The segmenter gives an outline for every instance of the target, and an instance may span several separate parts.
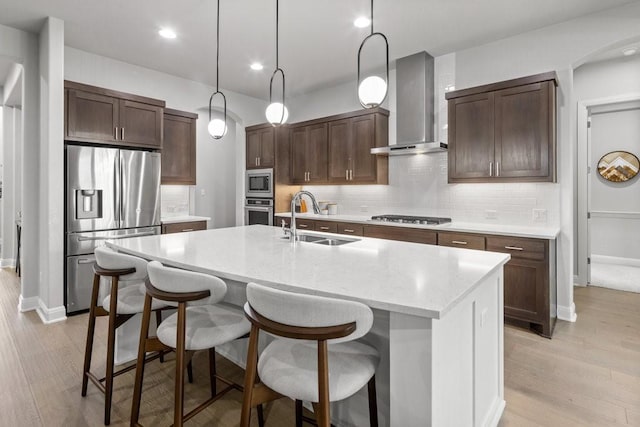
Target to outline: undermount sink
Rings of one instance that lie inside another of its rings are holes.
[[[319,244],[329,246],[338,246],[358,241],[361,239],[339,238],[329,235],[316,235],[302,234],[298,234],[296,240],[301,242],[305,242]]]

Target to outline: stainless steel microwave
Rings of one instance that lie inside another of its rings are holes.
[[[273,185],[274,187],[273,174],[273,169],[254,169],[246,171],[246,197],[273,198],[274,194]]]

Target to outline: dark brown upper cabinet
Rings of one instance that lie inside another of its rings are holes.
[[[449,130],[449,148],[448,152],[449,166],[449,182],[556,182],[556,97],[557,77],[555,71],[526,77],[447,93]]]
[[[370,151],[373,148],[388,145],[388,116],[382,111],[364,114],[360,112],[354,117],[329,122],[329,182],[337,184],[388,184],[388,175],[387,171],[388,159],[383,157],[372,155]]]
[[[328,141],[327,135],[328,129],[327,123],[316,123],[308,125],[292,125],[291,134],[291,158],[290,175],[292,184],[315,184],[327,182],[328,162],[328,151],[327,147]]]
[[[162,161],[162,168],[161,184],[196,185],[196,123],[198,116],[197,114],[170,109],[165,109],[164,116],[164,135],[163,148],[161,157]]]
[[[253,130],[248,130],[246,134],[246,169],[273,168],[275,163],[275,142],[276,128],[272,126],[268,126]]]
[[[163,114],[165,102],[160,100],[120,92],[73,82],[65,81],[65,140],[70,141],[87,142],[139,147],[154,149],[161,149],[163,140]]]

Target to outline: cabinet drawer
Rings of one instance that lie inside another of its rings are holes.
[[[485,250],[485,238],[481,236],[459,233],[438,233],[438,245],[444,246],[464,248],[468,249]]]
[[[315,230],[315,222],[314,220],[296,219],[296,228],[299,229],[311,230]]]
[[[192,221],[194,222],[171,223],[162,225],[162,234],[168,234],[193,231],[202,230],[207,230],[206,221]]]
[[[365,225],[363,228],[363,235],[366,237],[370,237],[402,241],[435,245],[437,242],[437,233],[433,231],[421,229],[410,228],[389,226]]]
[[[352,235],[363,236],[363,225],[355,223],[337,223],[337,233],[342,234]]]
[[[337,233],[337,224],[336,222],[328,221],[315,221],[315,231],[331,233]]]
[[[547,249],[548,243],[546,240],[509,237],[488,236],[487,239],[486,250],[496,252],[509,253],[514,258],[534,260],[542,261],[547,259]]]

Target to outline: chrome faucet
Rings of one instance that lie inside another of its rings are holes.
[[[315,198],[311,192],[304,190],[297,192],[293,197],[291,201],[291,210],[290,233],[290,238],[291,242],[295,242],[297,239],[296,223],[295,214],[295,204],[296,200],[300,199],[303,195],[307,195],[311,200],[313,208],[314,213],[320,214],[320,209]]]

